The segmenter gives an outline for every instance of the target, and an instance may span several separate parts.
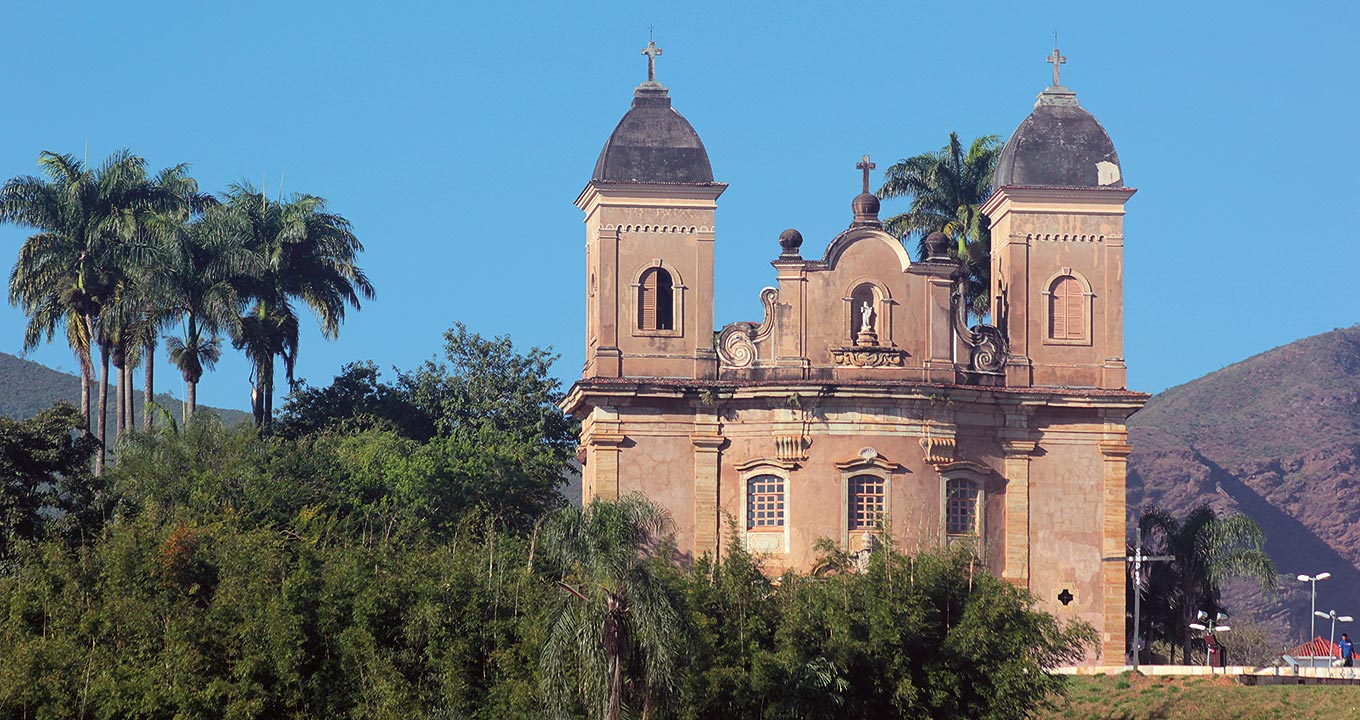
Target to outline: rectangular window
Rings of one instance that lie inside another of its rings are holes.
[[[748,529],[774,529],[783,527],[785,515],[784,480],[775,476],[762,476],[748,480]]]
[[[849,530],[854,531],[875,529],[882,518],[885,506],[885,484],[883,478],[867,475],[861,475],[850,478],[849,489]]]

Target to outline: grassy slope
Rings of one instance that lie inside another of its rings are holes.
[[[1228,719],[1247,720],[1334,720],[1360,717],[1360,686],[1285,685],[1263,686],[1244,686],[1223,678],[1126,676],[1072,677],[1068,698],[1050,716],[1070,720],[1212,720]]]

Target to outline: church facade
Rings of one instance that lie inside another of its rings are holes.
[[[813,570],[816,540],[829,537],[853,552],[866,549],[880,526],[907,552],[959,542],[973,543],[994,573],[1032,590],[1050,613],[1088,620],[1102,635],[1101,662],[1122,665],[1125,652],[1125,477],[1129,450],[1125,422],[1147,399],[1126,389],[1122,342],[1123,214],[1133,190],[1124,186],[1117,154],[1105,130],[1057,80],[1053,81],[1004,147],[985,211],[992,225],[991,303],[996,326],[968,326],[947,237],[929,237],[927,257],[915,258],[882,227],[865,157],[862,193],[852,199],[848,225],[818,256],[804,258],[801,234],[787,229],[772,247],[771,282],[751,303],[762,319],[715,327],[713,298],[716,203],[727,186],[715,180],[703,142],[653,77],[636,89],[631,107],[613,131],[578,202],[586,222],[586,359],[581,377],[562,405],[582,421],[580,452],[585,500],[642,493],[670,510],[683,553],[716,555],[735,538],[775,569]]]

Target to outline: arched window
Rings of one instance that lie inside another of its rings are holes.
[[[1079,341],[1087,340],[1087,307],[1088,299],[1081,281],[1071,275],[1063,275],[1054,280],[1050,287],[1049,300],[1049,328],[1048,337],[1052,340]]]
[[[977,482],[964,478],[947,478],[945,486],[945,518],[946,536],[975,536],[980,535],[979,527],[981,492]]]
[[[883,478],[875,475],[857,475],[849,479],[848,516],[848,530],[853,531],[873,530],[878,527],[880,520],[882,520],[885,507],[885,482]]]
[[[783,529],[785,522],[785,482],[783,478],[773,475],[762,475],[748,479],[747,506],[747,526],[749,530],[774,529]]]
[[[654,267],[644,272],[638,291],[638,329],[651,331],[662,330],[672,330],[674,325],[674,302],[673,281],[669,271],[659,267]]]

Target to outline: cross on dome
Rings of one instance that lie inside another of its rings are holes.
[[[876,168],[876,164],[870,161],[870,155],[863,155],[862,161],[856,164],[856,168],[862,170],[863,175],[862,180],[863,193],[869,193],[870,182],[869,175],[870,171]]]
[[[1055,47],[1051,55],[1046,58],[1046,62],[1053,64],[1053,78],[1052,85],[1055,87],[1061,87],[1060,76],[1060,65],[1066,63],[1067,59],[1061,55],[1057,47],[1056,36],[1055,32]]]
[[[663,54],[662,49],[656,46],[654,42],[651,38],[651,29],[649,26],[649,45],[640,53],[648,56],[648,82],[655,82],[655,58]]]

